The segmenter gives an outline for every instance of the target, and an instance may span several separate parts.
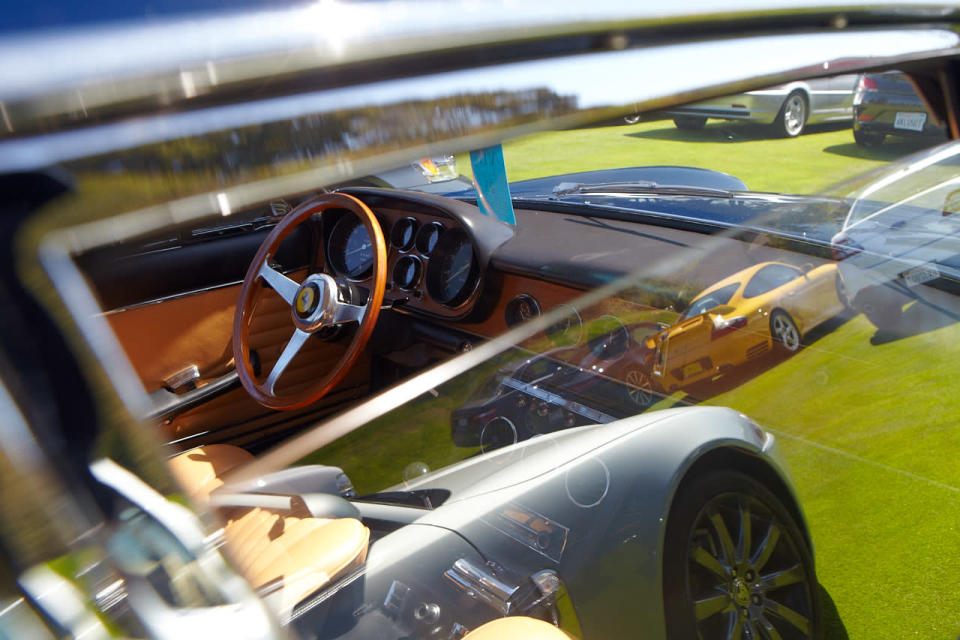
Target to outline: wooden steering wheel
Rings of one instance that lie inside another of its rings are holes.
[[[365,346],[375,326],[384,297],[387,265],[386,245],[382,231],[373,213],[362,201],[347,194],[333,193],[319,196],[300,205],[284,217],[270,233],[259,248],[245,276],[234,317],[232,348],[240,382],[250,395],[261,404],[272,409],[287,410],[303,407],[320,399],[342,380]],[[363,222],[372,245],[373,261],[370,293],[364,306],[342,302],[336,281],[331,275],[324,273],[309,274],[300,284],[279,271],[269,264],[281,243],[300,223],[328,209],[347,209]],[[275,389],[278,380],[293,359],[312,334],[325,327],[357,321],[359,326],[343,356],[329,372],[302,391],[286,394],[278,393]],[[253,311],[264,289],[265,283],[289,305],[294,332],[263,383],[258,382],[250,357],[249,334]]]

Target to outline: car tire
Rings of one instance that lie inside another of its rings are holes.
[[[802,91],[794,91],[787,96],[773,124],[776,133],[781,137],[786,137],[790,138],[799,136],[805,128],[808,116],[808,100]]]
[[[674,124],[678,129],[685,130],[702,130],[705,126],[707,119],[707,117],[682,115],[684,116],[675,116],[673,119]]]
[[[781,351],[789,353],[793,353],[799,350],[801,345],[801,335],[796,323],[788,313],[781,309],[774,310],[770,317],[770,333],[776,347]]]
[[[629,125],[634,125],[640,123],[642,119],[641,113],[634,113],[624,116],[624,122]]]
[[[822,620],[818,586],[811,552],[806,538],[794,518],[778,497],[753,477],[726,468],[691,477],[678,491],[668,517],[663,556],[663,589],[667,637],[673,640],[699,638],[703,639],[731,637],[753,638],[772,637],[822,639]],[[771,624],[778,635],[761,628]]]
[[[886,134],[877,132],[870,132],[854,129],[852,134],[857,145],[868,148],[881,146],[885,139]]]

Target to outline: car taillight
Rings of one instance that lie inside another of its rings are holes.
[[[713,327],[710,339],[714,340],[739,329],[746,327],[747,323],[747,316],[738,316],[726,318],[719,316],[715,316],[713,322]]]
[[[836,236],[831,245],[831,250],[832,256],[835,261],[841,261],[853,255],[860,253],[863,249],[860,245],[855,242],[848,236]]]
[[[865,76],[861,76],[854,91],[853,104],[856,107],[860,105],[863,101],[864,95],[866,91],[870,90],[874,91],[878,89],[876,82],[872,79]]]

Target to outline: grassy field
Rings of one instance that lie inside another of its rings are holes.
[[[789,461],[813,533],[820,579],[830,598],[829,639],[956,638],[960,630],[960,590],[952,576],[960,575],[960,466],[955,461],[960,450],[960,430],[955,429],[960,399],[950,388],[960,365],[954,346],[960,342],[960,327],[916,304],[906,310],[908,333],[879,333],[861,316],[833,321],[810,338],[804,350],[791,358],[767,361],[761,370],[722,379],[693,397],[678,393],[653,408],[696,402],[732,406],[752,416],[775,433]],[[920,148],[909,142],[890,142],[879,150],[862,150],[853,143],[850,129],[823,128],[793,140],[768,139],[762,129],[713,122],[702,132],[680,132],[664,121],[550,133],[504,145],[509,177],[514,180],[594,168],[671,164],[711,168],[741,177],[752,189],[804,193],[818,191]],[[462,387],[442,403],[414,405],[408,424],[433,425],[396,434],[398,447],[385,451],[376,427],[360,432],[319,457],[337,460],[351,473],[361,472],[361,483],[395,483],[400,449],[431,452],[442,463],[473,452],[449,453],[449,413],[470,391]],[[461,170],[467,169],[470,161],[461,158]]]

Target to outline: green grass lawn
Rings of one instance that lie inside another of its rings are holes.
[[[721,391],[704,402],[738,408],[774,431],[788,459],[814,536],[819,576],[837,611],[828,637],[870,640],[885,638],[957,638],[960,629],[960,507],[960,431],[956,427],[960,398],[951,387],[960,367],[956,346],[960,340],[960,324],[933,325],[916,304],[905,312],[912,334],[880,335],[861,315],[835,324],[801,352]],[[701,132],[678,132],[668,120],[631,126],[613,126],[548,133],[504,145],[510,181],[588,169],[665,164],[705,167],[736,175],[754,189],[798,193],[816,192],[920,148],[915,143],[893,141],[874,151],[857,148],[849,129],[822,128],[795,139],[770,139],[761,128],[712,122]],[[410,461],[400,451],[419,451],[444,463],[474,452],[449,453],[449,411],[470,392],[464,385],[443,402],[409,407],[404,424],[415,425],[395,433],[396,441],[385,448],[380,427],[361,431],[316,458],[338,461],[351,473],[362,470],[364,488],[399,482],[398,472]],[[692,400],[679,393],[659,404],[664,407]],[[460,170],[469,172],[469,159],[460,158]]]
[[[820,581],[831,595],[850,638],[955,638],[960,630],[960,594],[949,577],[960,574],[960,469],[956,462],[960,439],[956,424],[960,401],[950,390],[950,382],[960,367],[953,349],[960,337],[960,326],[953,325],[872,345],[876,330],[860,315],[814,342],[800,353],[707,402],[742,410],[775,432],[793,471],[814,537]],[[671,406],[677,396],[662,404]]]
[[[544,133],[504,144],[504,152],[509,180],[514,181],[584,170],[654,165],[680,165],[712,169],[733,175],[746,183],[751,190],[797,193],[813,193],[883,165],[891,160],[923,147],[907,139],[891,139],[879,149],[863,149],[854,143],[850,129],[824,126],[812,127],[811,132],[794,139],[771,138],[765,128],[754,125],[711,120],[702,131],[683,131],[676,129],[668,119],[629,126],[612,126]],[[470,173],[469,156],[458,156],[458,168],[465,173]]]

